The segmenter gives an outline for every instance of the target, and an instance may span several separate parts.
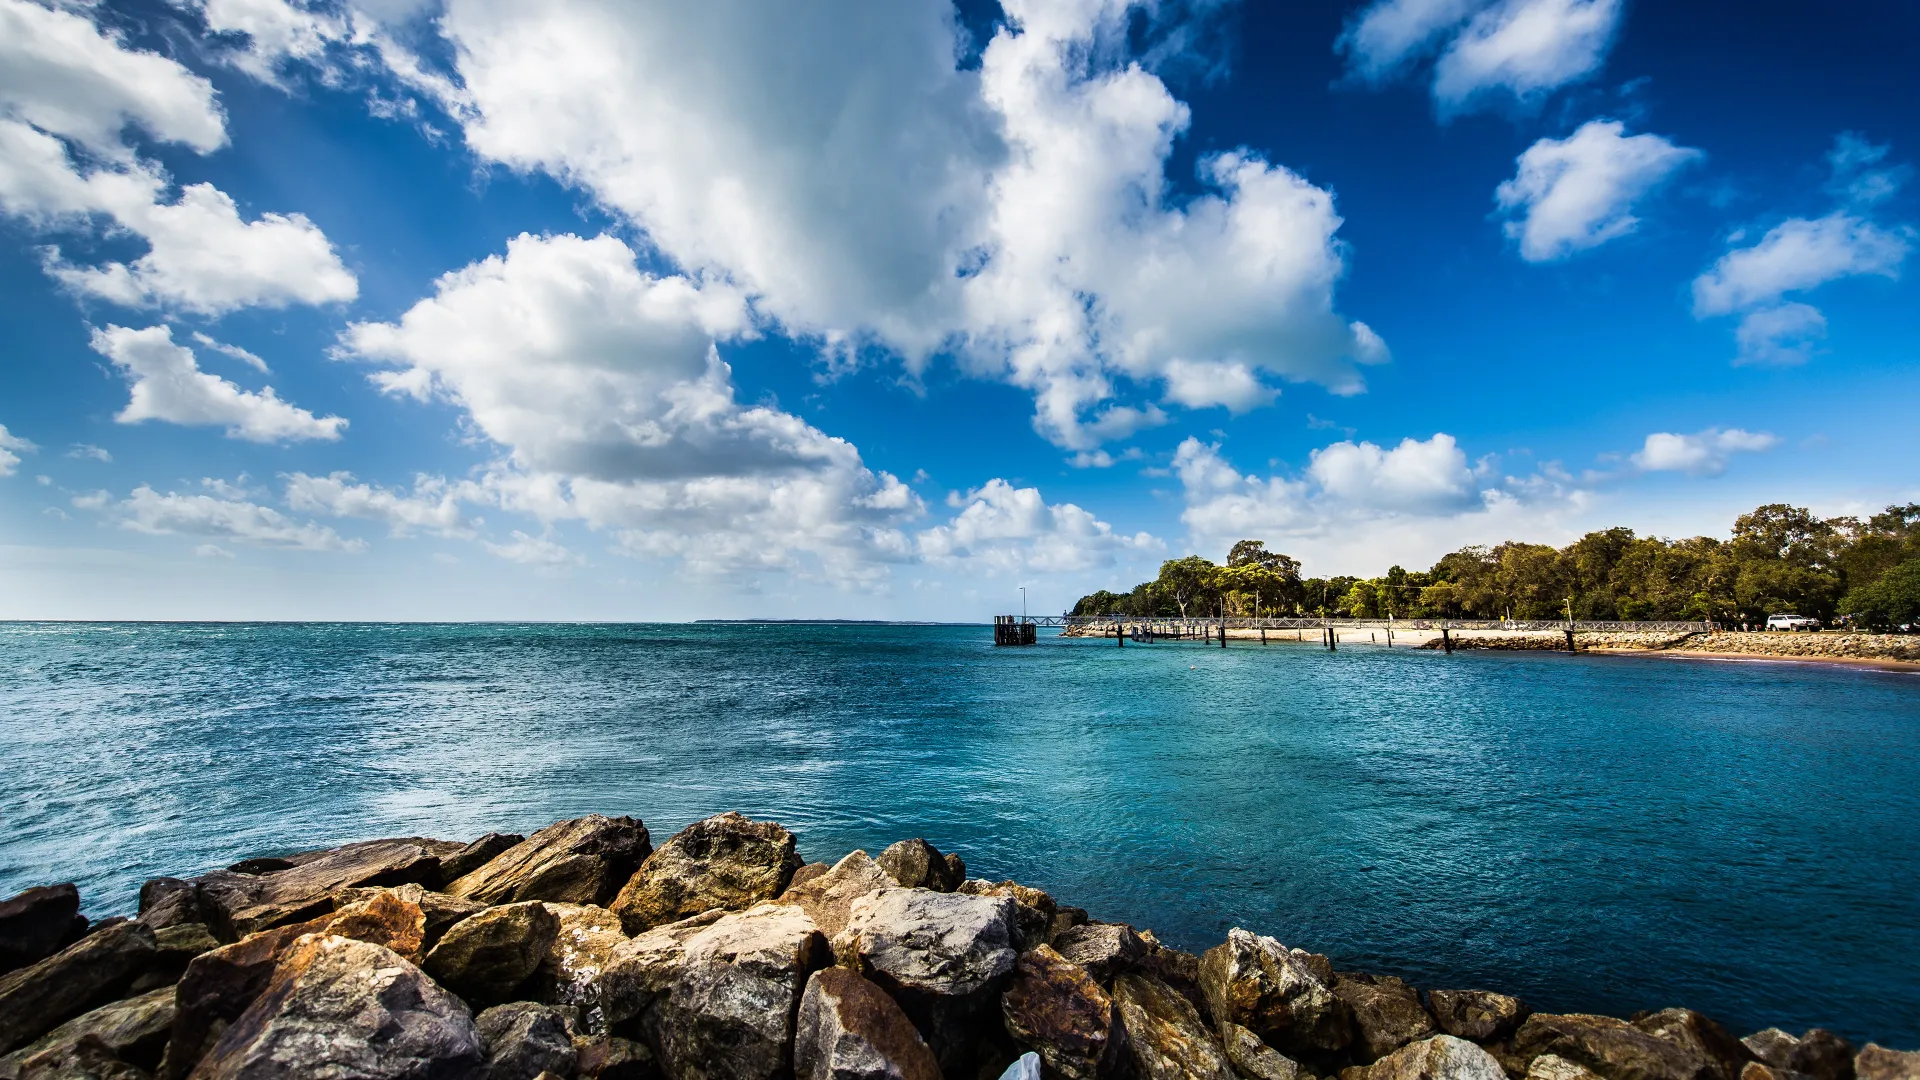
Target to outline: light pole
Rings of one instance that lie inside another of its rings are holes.
[[[1020,587],[1019,590],[1022,596],[1022,616],[1023,622],[1027,619],[1026,591],[1026,587]]]

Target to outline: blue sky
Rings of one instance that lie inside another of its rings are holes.
[[[1783,499],[1838,515],[1920,498],[1912,451],[1920,316],[1912,282],[1920,12],[1904,2],[1703,4],[1576,0],[1131,4],[1118,0],[689,5],[613,2],[186,0],[89,4],[0,1],[0,617],[669,619],[714,616],[977,618],[1012,608],[1025,585],[1037,611],[1149,576],[1162,558],[1258,537],[1324,575],[1424,565],[1454,547],[1511,538],[1557,543],[1616,523],[1657,535],[1723,534],[1739,511]]]

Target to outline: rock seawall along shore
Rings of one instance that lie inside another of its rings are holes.
[[[1684,633],[1578,631],[1575,635],[1577,651],[1662,652],[1816,660],[1846,660],[1920,664],[1920,635],[1902,634],[1767,632],[1720,631]],[[1455,649],[1471,649],[1566,651],[1565,633],[1558,631],[1505,633],[1497,632],[1455,632],[1452,643]],[[1432,649],[1443,647],[1436,634],[1432,640],[1422,641],[1417,647]]]
[[[828,864],[802,865],[787,829],[728,813],[691,825],[655,850],[640,820],[589,815],[523,837],[491,834],[469,844],[406,837],[242,863],[192,879],[156,878],[143,887],[136,917],[87,922],[72,884],[32,889],[0,904],[0,1080],[272,1080],[313,1077],[389,1080],[1477,1080],[1920,1080],[1920,1054],[1849,1042],[1819,1028],[1797,1036],[1772,1028],[1738,1040],[1707,1017],[1679,1007],[1629,1018],[1535,1013],[1519,998],[1483,990],[1420,990],[1395,977],[1337,970],[1329,959],[1240,928],[1199,956],[1162,945],[1149,930],[1098,920],[1032,887],[967,878],[963,861],[916,839]]]

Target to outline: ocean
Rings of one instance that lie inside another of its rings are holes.
[[[490,830],[525,832],[586,812],[641,816],[658,844],[687,823],[730,808],[787,825],[811,861],[918,835],[965,858],[973,876],[1014,879],[1197,952],[1240,925],[1332,957],[1339,968],[1398,975],[1426,988],[1489,988],[1519,994],[1540,1009],[1618,1014],[1684,1004],[1735,1029],[1822,1027],[1911,1049],[1920,1039],[1920,676],[1823,666],[1544,654],[1456,653],[1310,644],[1128,645],[1043,637],[1036,647],[994,649],[988,626],[751,625],[12,624],[0,624],[0,897],[34,884],[76,880],[90,914],[130,913],[145,877],[190,875],[246,858],[397,834],[466,839]]]

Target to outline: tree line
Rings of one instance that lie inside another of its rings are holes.
[[[1123,594],[1102,590],[1080,598],[1071,615],[1192,616],[1440,617],[1538,619],[1713,621],[1724,625],[1759,624],[1770,614],[1792,613],[1880,631],[1920,625],[1920,503],[1910,503],[1867,517],[1821,518],[1806,509],[1784,504],[1768,504],[1736,519],[1729,539],[1640,537],[1624,526],[1591,532],[1563,548],[1514,541],[1454,550],[1423,572],[1394,566],[1378,577],[1303,578],[1299,561],[1250,539],[1234,544],[1223,566],[1197,555],[1165,561],[1157,577]]]

